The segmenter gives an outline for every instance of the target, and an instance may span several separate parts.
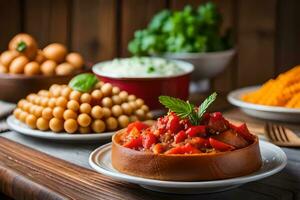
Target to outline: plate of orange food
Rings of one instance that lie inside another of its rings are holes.
[[[246,124],[238,125],[233,124],[223,117],[222,112],[206,113],[207,107],[215,100],[216,94],[209,97],[198,107],[176,98],[165,96],[159,98],[160,102],[170,110],[167,115],[159,118],[153,124],[149,125],[142,122],[132,122],[124,129],[117,131],[112,138],[112,143],[100,147],[90,154],[89,162],[92,168],[101,173],[115,179],[138,184],[147,189],[163,192],[189,194],[218,192],[234,188],[246,183],[264,178],[279,172],[286,164],[286,155],[281,149],[272,144],[259,140],[257,136],[249,131]]]
[[[300,75],[299,77],[300,70],[300,66],[296,66],[290,70],[277,76],[275,79],[271,79],[267,81],[267,82],[260,86],[253,86],[239,89],[231,92],[228,96],[228,101],[232,104],[242,109],[248,115],[264,119],[271,120],[281,121],[296,122],[300,122]]]

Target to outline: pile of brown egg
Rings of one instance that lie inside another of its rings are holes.
[[[117,87],[112,86],[110,83],[104,83],[99,81],[90,92],[84,93],[77,91],[66,85],[59,85],[55,84],[51,86],[49,90],[42,90],[35,94],[29,94],[26,98],[19,101],[17,107],[14,111],[14,116],[19,120],[27,124],[30,128],[45,131],[50,130],[54,132],[81,133],[99,133],[108,131],[112,131],[126,127],[131,122],[139,120],[141,121],[151,119],[153,115],[149,111],[149,107],[145,105],[143,100],[133,95],[129,95],[126,91],[122,91]]]

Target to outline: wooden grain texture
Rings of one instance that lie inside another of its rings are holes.
[[[121,43],[119,47],[120,49],[120,56],[122,57],[126,57],[130,55],[127,49],[128,42],[132,39],[136,30],[145,28],[146,26],[149,22],[154,14],[166,7],[166,1],[164,0],[142,0],[144,1],[138,0],[122,0],[120,6],[121,6],[120,11],[121,12],[120,17],[120,32],[121,40],[120,38]]]
[[[0,20],[0,53],[8,48],[8,43],[12,37],[16,34],[21,31],[21,10],[20,1],[18,0],[12,0],[8,1],[0,1],[0,11],[1,15]]]
[[[24,22],[24,31],[28,33],[33,35],[37,40],[39,44],[39,47],[43,48],[50,43],[59,42],[67,45],[68,32],[70,31],[68,28],[69,12],[68,8],[69,4],[69,0],[43,0],[41,1],[31,0],[24,1],[25,6],[24,7],[25,11]]]
[[[278,14],[277,19],[276,46],[276,64],[277,68],[276,72],[277,74],[289,69],[294,66],[300,64],[300,47],[299,49],[300,41],[300,20],[298,19],[298,15],[300,7],[300,1],[296,0],[289,0],[287,4],[286,1],[281,0],[278,2],[277,11]]]
[[[106,1],[108,0],[89,0],[88,2],[80,0],[73,0],[72,17],[72,43],[71,45],[73,49],[82,53],[86,60],[94,62],[102,60],[106,60],[114,58],[116,56],[119,45],[116,38],[117,34],[116,23],[117,23],[116,18],[117,15],[116,10],[116,0]]]
[[[237,28],[238,40],[238,56],[237,60],[238,66],[237,77],[237,86],[240,87],[249,85],[260,84],[267,80],[274,75],[275,67],[275,28],[276,10],[277,0],[267,0],[263,1],[257,0],[250,1],[246,0],[238,0],[238,15],[237,13],[238,20]]]

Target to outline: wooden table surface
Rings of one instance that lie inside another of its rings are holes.
[[[300,199],[300,149],[287,148],[283,148],[288,157],[288,165],[283,171],[271,177],[259,181],[246,184],[236,189],[213,194],[193,195],[177,195],[154,192],[142,188],[137,185],[124,182],[116,181],[95,172],[88,166],[88,157],[91,151],[102,144],[72,144],[52,142],[44,140],[40,140],[20,135],[14,132],[6,132],[1,134],[0,141],[0,192],[14,199],[40,199],[44,200],[61,199],[82,199],[86,200],[91,199],[146,199],[186,199],[190,200],[195,199],[241,199],[245,200],[259,199],[263,200],[276,199],[288,199],[286,200]],[[265,123],[263,121],[251,118],[243,114],[236,109],[225,112],[226,116],[234,120],[251,122],[249,123],[261,129]]]

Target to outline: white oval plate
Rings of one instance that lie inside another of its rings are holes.
[[[263,163],[262,167],[256,172],[245,176],[235,178],[220,180],[209,181],[189,182],[165,181],[150,179],[128,175],[123,173],[119,172],[112,167],[111,162],[111,143],[102,146],[93,151],[90,155],[89,159],[89,163],[92,168],[98,172],[118,180],[125,181],[132,183],[138,184],[143,187],[150,190],[162,192],[173,193],[187,194],[210,193],[222,191],[234,188],[246,183],[264,178],[272,175],[280,171],[286,166],[287,162],[287,158],[284,152],[278,147],[268,142],[260,141],[260,149],[262,157]]]
[[[264,119],[271,120],[290,122],[300,122],[300,109],[288,108],[272,106],[267,106],[250,103],[241,100],[241,96],[246,93],[251,92],[258,89],[260,87],[258,86],[251,86],[253,87],[249,87],[238,89],[229,93],[227,97],[228,101],[232,104],[240,108],[247,114],[251,116]]]
[[[115,132],[96,133],[88,134],[69,134],[65,132],[60,133],[56,133],[49,131],[43,131],[35,130],[30,128],[25,124],[16,119],[13,115],[12,115],[7,118],[7,123],[10,128],[11,129],[21,134],[33,137],[51,140],[63,141],[68,142],[98,142],[110,140],[112,136]]]

